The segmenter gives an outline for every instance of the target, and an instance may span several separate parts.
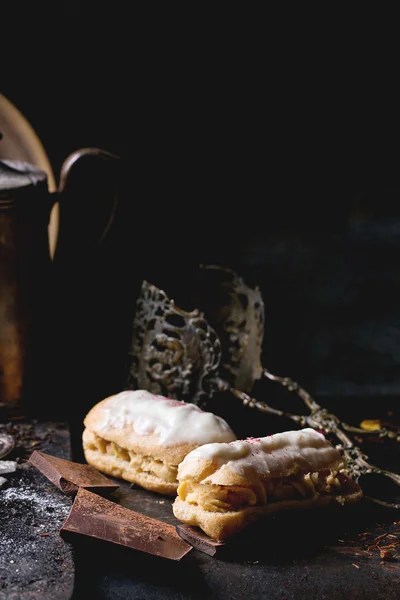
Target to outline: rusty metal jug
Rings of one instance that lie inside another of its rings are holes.
[[[46,392],[46,382],[51,379],[51,356],[54,351],[54,339],[52,333],[53,287],[54,260],[50,257],[48,230],[50,212],[56,201],[62,207],[70,173],[79,163],[79,168],[85,170],[86,163],[90,163],[89,173],[93,177],[93,168],[103,170],[104,163],[119,162],[116,156],[96,148],[86,148],[73,153],[65,160],[61,171],[59,190],[53,194],[48,191],[47,174],[34,165],[25,162],[10,160],[0,160],[0,412],[9,415],[19,414]],[[104,230],[109,229],[112,218],[111,213]]]

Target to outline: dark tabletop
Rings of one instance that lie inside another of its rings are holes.
[[[116,549],[97,543],[83,543],[76,547],[76,582],[74,598],[147,598],[188,600],[202,598],[213,599],[266,598],[271,599],[308,598],[312,599],[333,598],[344,599],[349,598],[398,598],[400,578],[400,566],[398,562],[382,561],[377,544],[389,545],[396,537],[399,541],[400,523],[398,514],[384,514],[365,502],[359,507],[347,510],[317,511],[312,514],[287,515],[270,519],[268,523],[258,527],[244,540],[225,545],[222,556],[212,557],[194,549],[178,563],[131,551]],[[114,496],[122,505],[177,525],[171,511],[171,500],[124,484]],[[89,553],[92,558],[90,565],[87,559]]]
[[[2,546],[0,578],[0,598],[82,599],[89,598],[109,599],[148,598],[179,600],[204,599],[274,598],[346,599],[399,598],[400,558],[396,553],[400,540],[400,511],[386,509],[365,499],[357,506],[280,515],[266,520],[227,545],[213,557],[194,549],[179,562],[163,559],[97,540],[79,537],[66,541],[59,536],[58,531],[69,510],[72,501],[64,496],[39,473],[24,462],[34,448],[83,463],[81,442],[82,420],[69,423],[35,422],[2,424],[1,428],[20,436],[18,447],[10,457],[19,455],[20,465],[16,473],[8,476],[7,486],[0,489],[0,539]],[[121,486],[110,498],[117,503],[172,524],[177,524],[171,510],[171,499],[148,492],[120,481]],[[395,469],[399,459],[399,442],[377,442],[372,435],[370,440],[361,443],[377,464]],[[338,412],[355,425],[359,419],[361,406],[350,408],[339,402],[332,402]],[[382,400],[376,413],[362,416],[398,419],[391,402]],[[20,495],[29,488],[43,498],[43,510],[28,505]],[[253,415],[260,428],[265,428],[261,415]],[[9,543],[11,532],[15,538],[13,544]],[[29,572],[25,566],[30,555]],[[270,428],[278,426],[269,420]],[[12,494],[16,504],[9,503]],[[32,554],[27,553],[32,544]]]

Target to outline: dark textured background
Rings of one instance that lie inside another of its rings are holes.
[[[227,42],[212,34],[213,40],[188,29],[164,30],[161,13],[149,20],[133,19],[130,28],[123,13],[88,13],[74,3],[52,8],[54,27],[45,26],[35,8],[35,27],[25,27],[35,44],[29,45],[37,66],[24,69],[24,76],[7,80],[3,92],[26,115],[42,139],[57,175],[64,158],[78,147],[98,145],[121,155],[125,161],[115,226],[100,250],[92,250],[85,233],[96,218],[98,206],[106,202],[100,190],[83,192],[78,202],[65,203],[63,227],[64,245],[60,253],[59,310],[63,322],[59,334],[64,349],[58,357],[65,394],[88,393],[96,399],[119,388],[123,380],[130,323],[139,283],[144,277],[168,291],[185,285],[185,274],[200,262],[213,262],[236,268],[249,284],[261,287],[266,307],[265,364],[278,373],[294,376],[318,396],[393,397],[395,403],[400,389],[400,195],[399,156],[391,72],[385,70],[366,38],[352,54],[339,54],[337,40],[332,36],[321,53],[321,43],[327,32],[320,31],[313,43],[304,33],[295,39],[296,20],[276,23],[276,34],[253,35],[250,43],[226,27]]]
[[[183,290],[198,262],[215,262],[236,268],[249,284],[261,287],[267,312],[263,359],[272,371],[297,377],[321,402],[355,423],[397,411],[400,380],[400,329],[399,288],[400,200],[397,37],[388,30],[397,20],[373,8],[372,21],[366,24],[366,6],[353,17],[348,7],[330,7],[328,16],[313,6],[283,7],[282,15],[255,13],[224,5],[222,16],[215,7],[194,7],[195,15],[181,7],[150,5],[145,16],[136,6],[123,9],[118,3],[85,7],[73,0],[47,6],[7,3],[1,9],[2,91],[26,115],[42,139],[57,176],[64,158],[79,147],[98,145],[123,156],[119,201],[113,228],[100,248],[93,243],[108,207],[105,172],[88,181],[88,174],[76,173],[74,192],[63,203],[61,242],[55,268],[55,298],[52,316],[54,343],[46,372],[50,406],[74,423],[72,445],[80,458],[82,414],[107,394],[122,389],[135,299],[144,276],[169,292]],[[366,597],[376,593],[372,578],[387,599],[396,593],[391,562],[368,573],[359,556],[341,577],[338,570],[348,564],[338,555],[316,555],[315,537],[327,531],[301,520],[301,528],[311,530],[313,573],[303,561],[295,565],[296,544],[281,535],[278,544],[266,544],[272,553],[263,575],[263,564],[230,564],[240,576],[245,595],[289,598],[307,588],[313,597]],[[188,569],[189,578],[179,578],[169,564],[165,571],[127,560],[126,577],[123,564],[106,554],[87,568],[84,549],[77,554],[77,599],[88,592],[103,597],[127,597],[135,586],[144,597],[219,597],[238,594],[224,578],[223,563],[216,563],[218,584]],[[274,430],[274,422],[253,411],[252,436]],[[237,410],[238,420],[246,430],[245,412]],[[331,527],[340,533],[345,525],[332,520]],[[36,395],[33,413],[45,394]],[[356,518],[354,530],[366,531]],[[282,543],[285,561],[278,563]],[[300,535],[302,552],[307,532]]]

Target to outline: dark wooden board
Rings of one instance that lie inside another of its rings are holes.
[[[18,460],[17,472],[6,475],[7,483],[0,488],[0,599],[37,600],[68,600],[72,596],[74,584],[74,567],[72,547],[60,537],[58,532],[70,509],[72,501],[52,484],[35,468],[26,461],[33,450],[40,450],[64,459],[71,459],[71,452],[69,430],[67,423],[33,422],[10,422],[0,425],[0,430],[12,434],[17,444],[7,460]]]

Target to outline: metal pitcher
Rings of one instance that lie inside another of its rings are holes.
[[[59,202],[61,210],[64,202],[64,192],[68,187],[70,173],[79,164],[80,173],[90,163],[89,173],[93,177],[93,165],[104,172],[104,163],[118,163],[117,157],[105,151],[95,148],[85,148],[71,154],[63,163],[58,192],[49,193],[46,173],[35,166],[25,162],[10,160],[0,160],[0,413],[19,414],[25,407],[45,393],[47,380],[51,377],[51,357],[54,352],[54,338],[51,333],[51,315],[53,300],[53,278],[54,262],[50,256],[48,230],[50,212],[55,202]],[[111,212],[102,236],[109,229],[113,216]],[[116,172],[111,168],[110,173]]]

